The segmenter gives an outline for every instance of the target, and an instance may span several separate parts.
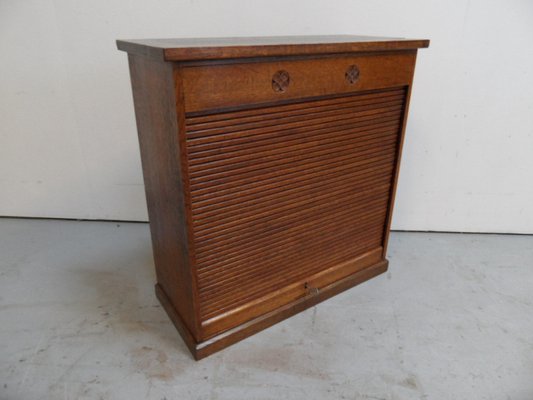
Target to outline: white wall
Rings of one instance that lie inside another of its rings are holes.
[[[126,56],[115,49],[115,38],[239,36],[250,35],[358,34],[430,38],[431,46],[419,54],[394,222],[395,229],[533,233],[533,4],[532,0],[411,1],[323,0],[239,0],[128,0],[0,0],[0,215],[21,216],[140,220],[147,219]]]

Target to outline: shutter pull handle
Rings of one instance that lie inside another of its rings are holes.
[[[319,288],[315,287],[311,287],[308,282],[307,283],[306,281],[304,286],[307,291],[309,295],[318,295],[319,293]]]

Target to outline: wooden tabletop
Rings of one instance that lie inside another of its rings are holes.
[[[308,55],[371,51],[408,50],[429,47],[429,40],[347,35],[333,35],[331,36],[288,36],[264,37],[195,38],[163,39],[117,40],[118,49],[130,53],[168,61],[202,60],[250,57]]]

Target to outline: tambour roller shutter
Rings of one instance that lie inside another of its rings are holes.
[[[383,245],[389,201],[406,98],[406,87],[294,102],[282,105],[255,107],[228,112],[187,114],[185,119],[186,133],[186,149],[192,222],[192,250],[197,278],[200,319],[204,321],[232,310],[332,266],[351,260]]]

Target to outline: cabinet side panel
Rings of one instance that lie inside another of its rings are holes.
[[[179,153],[178,126],[174,88],[173,67],[171,63],[153,61],[139,56],[129,55],[130,72],[142,163],[157,278],[158,283],[191,333],[197,338],[196,320],[194,309],[193,285],[189,257],[188,240]]]
[[[385,226],[385,233],[382,248],[383,246],[383,257],[386,258],[389,239],[393,213],[398,182],[400,170],[400,165],[407,122],[411,94],[417,54],[416,52],[412,60],[411,73],[409,80],[409,84],[407,88],[406,100],[404,106],[402,117],[402,123],[397,147],[394,172],[392,185],[390,191],[389,201]]]

